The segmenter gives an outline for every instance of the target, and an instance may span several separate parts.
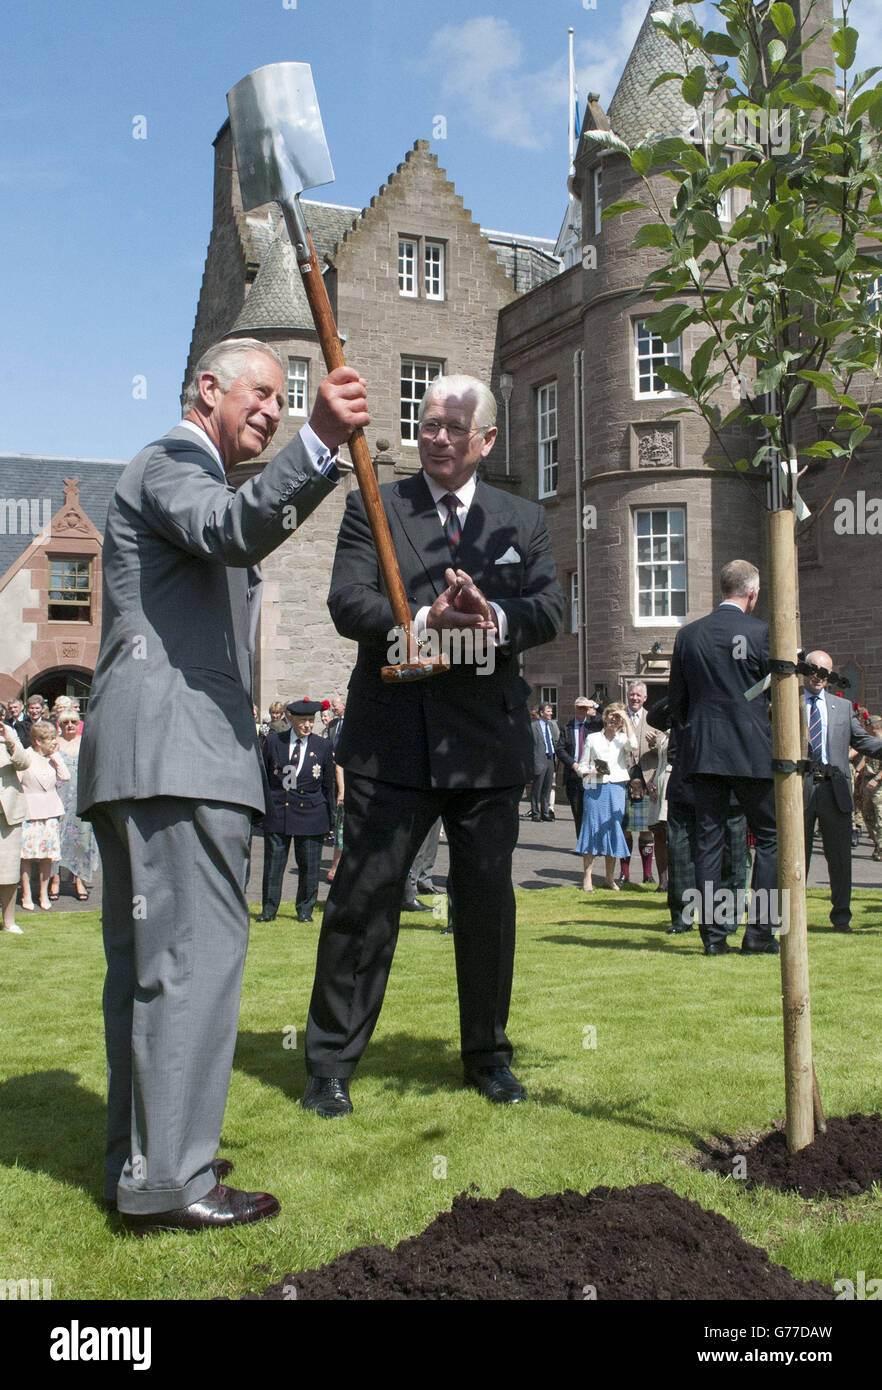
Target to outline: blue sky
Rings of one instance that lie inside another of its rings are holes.
[[[213,138],[226,116],[226,90],[261,64],[288,59],[311,63],[337,182],[313,196],[363,207],[417,138],[427,138],[476,219],[485,227],[555,237],[566,203],[567,28],[574,26],[579,94],[596,89],[607,107],[649,0],[528,0],[246,0],[86,0],[26,0],[9,6],[0,26],[5,75],[0,97],[0,297],[6,345],[0,363],[0,451],[125,459],[174,423],[211,226]],[[855,0],[852,15],[882,58],[882,24],[878,0]],[[438,115],[446,118],[446,139],[431,139]],[[146,399],[133,397],[133,378],[146,378]],[[137,117],[146,121],[146,139],[132,137]]]

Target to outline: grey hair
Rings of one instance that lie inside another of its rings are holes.
[[[282,368],[280,357],[270,345],[255,339],[244,338],[224,340],[211,346],[197,361],[186,381],[182,395],[182,409],[185,414],[196,405],[198,398],[198,382],[203,373],[210,372],[216,377],[221,390],[226,393],[244,369],[248,356],[256,351],[270,357]]]
[[[420,403],[418,417],[419,423],[422,423],[430,397],[460,397],[468,401],[471,397],[475,402],[471,418],[476,428],[485,432],[496,426],[497,406],[495,398],[487,386],[477,378],[466,375],[441,375],[430,381]]]
[[[720,574],[720,590],[722,598],[741,597],[747,596],[751,590],[758,588],[760,579],[759,572],[753,564],[745,560],[733,560],[725,565]]]

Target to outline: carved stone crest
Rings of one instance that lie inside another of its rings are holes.
[[[675,426],[663,424],[634,425],[637,445],[637,465],[641,468],[677,466]]]

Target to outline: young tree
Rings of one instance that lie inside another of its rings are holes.
[[[799,456],[841,461],[837,487],[855,451],[872,431],[871,418],[882,414],[870,389],[862,406],[854,393],[855,381],[876,383],[882,370],[882,265],[870,254],[882,237],[882,82],[869,87],[880,68],[852,74],[859,35],[849,21],[850,0],[839,0],[839,14],[829,22],[829,0],[715,0],[725,30],[708,31],[675,8],[652,16],[680,55],[681,69],[662,74],[652,86],[678,82],[684,105],[683,132],[647,138],[632,149],[611,132],[590,132],[585,136],[626,156],[645,187],[647,201],[623,200],[604,210],[605,219],[640,208],[649,214],[632,245],[658,248],[659,262],[642,287],[665,306],[647,320],[648,328],[669,343],[690,326],[707,329],[687,372],[668,364],[657,367],[659,376],[688,403],[668,414],[700,413],[721,449],[718,463],[766,485],[769,520],[772,717],[779,847],[779,887],[790,908],[782,942],[788,1146],[797,1150],[813,1140],[812,1069],[806,929],[799,690],[795,664],[798,645],[795,522],[809,515],[798,493]],[[670,206],[664,205],[650,176],[662,176],[677,186]],[[734,220],[723,217],[723,202],[735,189],[746,190]],[[825,425],[818,409],[831,401],[836,409]]]

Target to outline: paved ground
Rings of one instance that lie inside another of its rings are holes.
[[[575,832],[570,808],[565,804],[558,810],[555,822],[537,823],[522,819],[520,837],[514,858],[513,877],[516,887],[530,890],[581,882],[581,858],[571,851],[575,842]],[[882,889],[882,863],[871,860],[871,844],[863,831],[858,847],[853,851],[853,880],[855,888]],[[93,887],[88,901],[82,905],[74,898],[72,882],[62,882],[61,896],[52,906],[53,911],[92,910],[100,906],[100,879]],[[248,896],[250,902],[260,904],[263,851],[262,837],[256,834],[253,846],[253,860]],[[816,838],[808,886],[828,885],[827,869],[819,839]],[[441,841],[434,879],[436,886],[443,891],[448,865],[447,843]],[[296,870],[292,852],[286,874],[283,901],[293,901],[296,890]],[[319,897],[322,902],[329,892],[325,874],[330,865],[332,850],[328,845],[324,852]],[[641,864],[635,848],[631,869],[636,881],[641,880]],[[43,915],[39,909],[33,914],[23,913],[19,907],[19,920],[24,923],[32,916],[36,921]],[[602,861],[595,866],[595,883],[599,882],[603,874]],[[528,801],[521,804],[522,814],[528,810]],[[664,900],[659,894],[660,906]]]

